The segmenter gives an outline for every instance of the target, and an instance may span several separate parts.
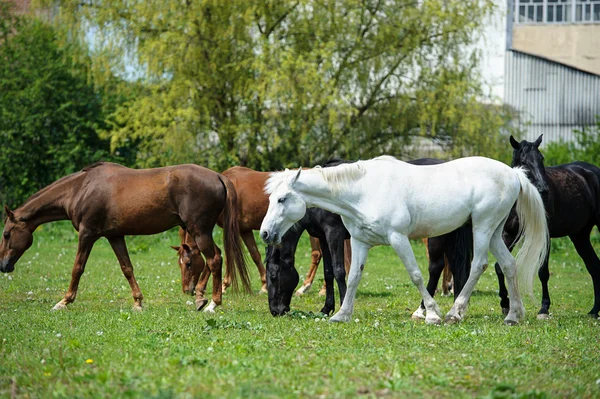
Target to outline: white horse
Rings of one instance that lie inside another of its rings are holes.
[[[544,206],[538,191],[529,181],[523,169],[510,167],[498,161],[481,157],[468,157],[433,166],[412,165],[388,156],[382,156],[374,159],[333,167],[272,173],[265,186],[265,191],[270,194],[268,211],[262,223],[260,235],[267,244],[278,244],[286,231],[304,216],[307,207],[319,207],[340,215],[351,235],[352,257],[346,296],[340,309],[329,321],[349,321],[352,315],[357,288],[360,281],[369,249],[377,245],[391,245],[404,264],[411,279],[421,293],[426,309],[426,323],[441,324],[441,311],[427,290],[408,239],[443,235],[470,221],[473,227],[473,257],[470,275],[463,289],[445,319],[449,323],[458,322],[464,317],[470,296],[487,263],[488,248],[497,259],[507,277],[510,300],[510,310],[504,321],[510,325],[518,323],[525,313],[516,278],[532,296],[532,279],[544,260],[549,241]],[[503,227],[514,203],[521,223],[523,245],[515,261],[502,240]]]

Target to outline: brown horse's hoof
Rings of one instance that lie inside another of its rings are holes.
[[[197,300],[196,301],[196,309],[197,311],[201,311],[208,303],[209,302],[208,299],[204,298],[201,299]]]

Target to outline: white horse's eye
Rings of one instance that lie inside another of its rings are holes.
[[[278,203],[283,203],[286,199],[286,197],[282,197],[278,199]]]

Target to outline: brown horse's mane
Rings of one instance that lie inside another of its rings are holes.
[[[26,205],[33,200],[34,200],[49,190],[76,177],[78,177],[82,174],[92,169],[102,165],[106,162],[100,161],[87,166],[79,171],[73,173],[61,178],[58,180],[43,188],[37,192],[31,195],[21,206],[22,207]]]

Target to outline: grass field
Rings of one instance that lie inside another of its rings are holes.
[[[269,314],[266,296],[224,294],[224,306],[214,315],[194,311],[191,300],[181,292],[175,252],[167,246],[178,243],[174,231],[151,237],[128,238],[128,242],[138,281],[145,296],[145,311],[135,314],[130,289],[106,240],[99,241],[92,252],[76,300],[66,312],[49,311],[62,297],[68,285],[76,248],[76,234],[67,224],[44,225],[35,235],[34,245],[17,264],[15,272],[0,276],[0,397],[89,397],[200,398],[247,397],[273,398],[300,397],[314,398],[358,397],[446,398],[469,397],[503,398],[600,397],[600,322],[587,317],[593,298],[592,281],[569,241],[555,240],[552,248],[550,289],[553,303],[551,320],[539,321],[535,318],[540,297],[539,283],[536,279],[536,300],[526,302],[527,319],[517,327],[504,327],[498,303],[496,277],[492,266],[483,275],[472,298],[467,318],[459,325],[429,326],[409,318],[421,299],[400,262],[389,247],[377,247],[370,251],[363,279],[359,287],[353,322],[346,324],[329,324],[316,313],[325,300],[317,295],[317,286],[322,283],[322,271],[311,292],[292,301],[292,315],[276,319]],[[309,262],[308,238],[304,237],[296,256],[300,275],[306,273]],[[419,241],[412,246],[426,275],[425,249]],[[437,298],[444,313],[451,307],[451,298]],[[260,287],[256,269],[250,265],[255,291]],[[600,238],[595,232],[594,247],[600,253]]]

